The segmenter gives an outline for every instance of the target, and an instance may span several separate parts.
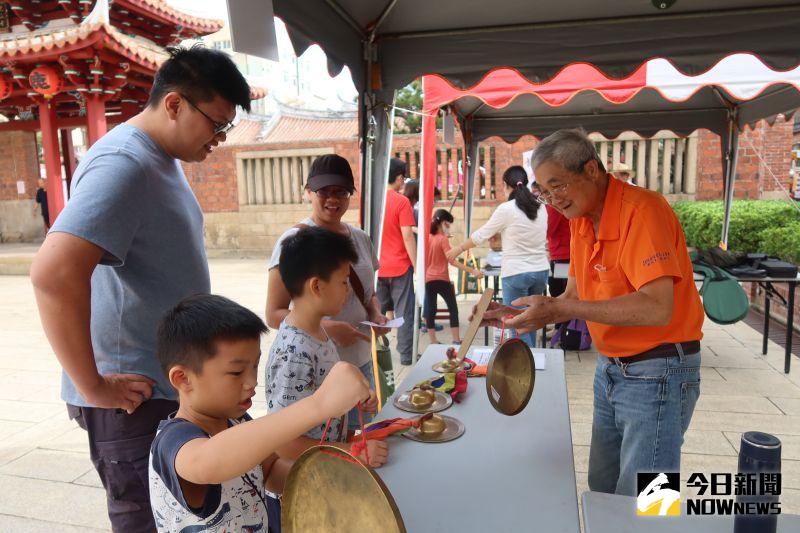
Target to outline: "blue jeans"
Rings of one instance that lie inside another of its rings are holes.
[[[376,385],[374,382],[373,368],[372,361],[370,361],[359,367],[359,369],[363,375],[367,378],[371,389],[376,390]],[[354,431],[360,429],[360,423],[359,419],[358,408],[354,407],[348,414],[348,430]],[[363,415],[364,424],[367,424],[372,421],[373,415],[365,412]]]
[[[549,269],[535,272],[529,272],[508,276],[501,278],[503,304],[508,305],[516,299],[521,297],[533,295],[543,295],[545,292],[549,275]],[[531,347],[536,347],[536,331],[518,336]],[[516,331],[512,330],[509,334],[517,337]]]
[[[700,392],[700,353],[628,363],[617,362],[602,355],[598,355],[594,384],[594,406],[588,480],[590,490],[632,496],[637,496],[637,472],[679,472],[681,448],[684,434],[688,427]]]

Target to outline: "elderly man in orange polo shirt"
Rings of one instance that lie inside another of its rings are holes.
[[[636,496],[638,472],[678,472],[680,467],[680,450],[699,395],[700,377],[700,343],[704,313],[694,282],[682,227],[666,200],[660,194],[627,184],[607,173],[590,139],[580,130],[560,130],[542,141],[536,148],[532,161],[542,202],[552,206],[571,221],[571,265],[566,291],[557,298],[534,296],[517,299],[512,305],[526,307],[512,310],[495,304],[487,317],[496,319],[508,313],[517,315],[506,323],[523,332],[576,318],[586,320],[599,354],[594,381],[594,406],[588,482],[591,490]]]

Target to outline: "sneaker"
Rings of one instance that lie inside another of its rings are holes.
[[[423,333],[427,333],[428,329],[427,328],[425,325],[421,325],[420,327],[420,331]]]
[[[411,366],[413,364],[412,361],[408,360],[410,361],[401,361],[401,365],[404,366]]]

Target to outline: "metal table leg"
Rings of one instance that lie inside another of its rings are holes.
[[[785,357],[785,373],[789,374],[790,370],[791,358],[794,316],[795,291],[797,283],[796,281],[788,281],[789,296],[788,300],[786,344]]]
[[[765,313],[764,320],[763,332],[762,355],[766,355],[768,348],[769,333],[770,311],[770,305],[771,301],[770,294],[771,292],[770,287],[764,287],[765,293],[764,309]]]

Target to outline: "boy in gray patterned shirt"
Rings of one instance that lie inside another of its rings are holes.
[[[269,413],[277,412],[314,393],[339,359],[335,345],[321,326],[322,318],[340,313],[347,299],[351,265],[359,259],[349,236],[316,227],[308,227],[287,238],[283,244],[278,268],[283,282],[292,299],[292,309],[281,324],[271,348],[267,368],[266,391]],[[321,424],[276,450],[279,456],[286,459],[295,459],[309,448],[319,443],[326,425]],[[360,458],[365,461],[368,455],[371,467],[379,467],[387,461],[388,448],[385,442],[370,440]],[[350,451],[350,444],[346,443],[347,422],[343,419],[332,420],[326,438],[328,444]],[[361,407],[371,411],[377,406],[374,399]]]

